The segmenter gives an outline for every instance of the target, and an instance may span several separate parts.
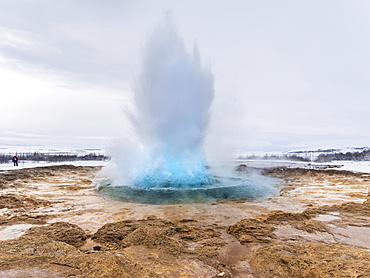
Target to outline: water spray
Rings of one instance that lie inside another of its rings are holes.
[[[196,45],[191,52],[187,50],[182,39],[178,36],[170,15],[167,14],[165,20],[157,26],[145,45],[143,49],[143,59],[140,73],[135,80],[133,101],[135,110],[126,113],[135,132],[135,138],[126,140],[118,145],[113,153],[111,177],[109,186],[101,187],[102,191],[126,201],[135,201],[149,203],[159,203],[176,200],[215,199],[235,197],[252,198],[264,195],[270,191],[254,182],[243,177],[233,175],[225,177],[209,172],[203,146],[207,131],[210,115],[210,110],[214,96],[214,78],[209,66],[203,65]]]

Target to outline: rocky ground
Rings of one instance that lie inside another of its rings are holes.
[[[324,170],[281,168],[265,170],[261,174],[276,178],[280,194],[271,198],[252,201],[240,200],[223,200],[210,204],[151,205],[119,202],[106,199],[95,190],[96,177],[99,167],[53,166],[0,172],[0,277],[370,277],[370,175],[337,170]],[[243,169],[242,174],[248,175],[248,169]]]

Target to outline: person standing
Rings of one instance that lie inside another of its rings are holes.
[[[12,162],[14,163],[14,166],[18,166],[18,160],[17,156],[15,156],[12,158]]]

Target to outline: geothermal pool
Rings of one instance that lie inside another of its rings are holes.
[[[278,189],[275,184],[275,180],[271,178],[255,175],[252,177],[235,175],[231,176],[217,176],[211,175],[209,183],[193,185],[185,184],[179,184],[175,186],[172,184],[159,184],[147,186],[133,186],[127,185],[113,186],[110,184],[103,184],[97,189],[101,194],[111,199],[128,202],[132,202],[150,204],[169,204],[192,203],[211,203],[220,200],[230,199],[237,200],[252,200],[271,196],[277,193]]]
[[[271,180],[258,176],[238,175],[231,170],[227,172],[218,170],[220,166],[210,169],[203,146],[208,132],[208,126],[211,116],[211,109],[214,96],[214,78],[209,65],[202,63],[196,44],[190,52],[178,34],[170,16],[168,14],[164,21],[156,27],[143,48],[143,58],[140,72],[136,77],[132,100],[132,109],[126,109],[126,117],[130,121],[133,132],[117,142],[113,149],[111,163],[105,170],[108,181],[98,186],[100,194],[116,200],[149,204],[178,203],[196,202],[201,203],[207,203],[222,199],[255,199],[272,195],[277,191]]]
[[[111,165],[107,171],[112,184],[121,186],[111,188],[103,187],[106,192],[117,194],[121,197],[128,195],[130,200],[149,200],[146,196],[152,194],[157,195],[159,199],[173,200],[179,196],[188,197],[201,195],[206,196],[221,196],[226,194],[225,186],[220,177],[210,175],[206,168],[207,163],[203,148],[203,143],[207,133],[210,116],[210,110],[214,96],[213,74],[208,66],[204,66],[201,60],[196,45],[191,52],[187,50],[182,39],[178,34],[170,16],[167,16],[163,22],[157,26],[144,47],[143,58],[140,72],[137,76],[133,90],[132,109],[126,109],[126,116],[132,127],[132,134],[128,134],[125,139],[120,140],[113,148]],[[228,185],[231,191],[241,187],[245,190],[245,183],[240,180],[230,178]],[[252,184],[247,181],[248,187]]]

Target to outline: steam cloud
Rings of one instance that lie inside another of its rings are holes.
[[[155,186],[170,186],[197,185],[210,183],[211,178],[206,168],[206,161],[203,149],[203,143],[206,133],[210,115],[209,111],[214,97],[213,75],[209,67],[203,66],[196,45],[190,54],[186,49],[183,41],[177,34],[170,15],[167,14],[164,22],[158,25],[144,47],[144,53],[141,72],[138,76],[134,88],[134,111],[127,113],[131,122],[136,135],[135,141],[126,138],[125,142],[120,142],[114,151],[112,160],[115,168],[114,182],[138,187]]]

